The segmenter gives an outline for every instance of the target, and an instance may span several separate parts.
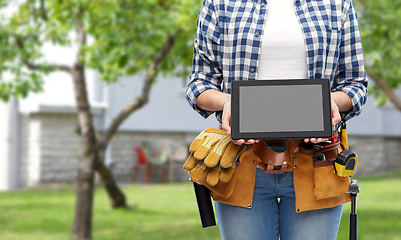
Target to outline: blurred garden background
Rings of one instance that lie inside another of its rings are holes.
[[[0,240],[55,239],[220,239],[217,227],[202,229],[192,185],[182,166],[188,155],[188,146],[200,131],[208,127],[216,127],[217,123],[213,116],[205,120],[192,110],[185,100],[187,77],[191,70],[193,41],[196,29],[196,17],[203,1],[179,0],[96,0],[0,0]],[[363,40],[366,70],[369,77],[369,98],[362,114],[348,122],[349,147],[358,154],[358,165],[355,176],[361,187],[357,205],[359,239],[401,240],[401,69],[399,65],[401,58],[401,2],[386,0],[354,0],[358,14]],[[348,203],[344,209],[338,240],[348,239],[349,207]]]

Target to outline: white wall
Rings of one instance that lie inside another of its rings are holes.
[[[19,124],[18,103],[15,99],[11,99],[8,103],[4,103],[0,101],[0,190],[8,190],[17,189],[19,185],[19,168],[19,139]]]
[[[8,105],[0,101],[0,190],[5,190],[8,183],[7,168],[8,170],[8,144],[9,146],[8,139],[8,134],[9,136],[8,129]]]
[[[348,134],[354,135],[365,136],[392,136],[401,137],[401,113],[389,100],[385,106],[377,107],[376,104],[375,99],[373,95],[368,95],[367,103],[363,108],[362,113],[358,116],[354,118],[347,122],[347,130]],[[396,92],[397,96],[401,99],[401,87]]]

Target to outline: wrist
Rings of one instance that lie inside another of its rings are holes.
[[[331,95],[332,100],[333,100],[339,109],[340,112],[346,112],[351,110],[352,108],[352,102],[350,96],[346,93],[342,91],[335,91],[337,92],[332,92]]]
[[[219,111],[223,110],[226,103],[231,101],[231,96],[228,94],[212,89],[202,92],[197,98],[197,105],[201,108],[208,111]]]

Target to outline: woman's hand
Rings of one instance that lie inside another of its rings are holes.
[[[333,127],[342,120],[341,119],[340,111],[343,112],[349,111],[352,107],[352,103],[348,95],[344,92],[339,91],[337,92],[333,92],[331,95],[331,100],[332,120],[332,125]],[[308,142],[310,141],[313,143],[317,143],[325,141],[327,139],[319,138],[313,138],[309,139],[304,139],[304,142]]]
[[[231,100],[229,100],[225,102],[223,106],[222,123],[222,129],[226,131],[228,136],[231,136]],[[243,144],[253,144],[259,142],[259,140],[250,139],[248,140],[241,139],[239,140],[232,140],[234,144],[240,145]]]

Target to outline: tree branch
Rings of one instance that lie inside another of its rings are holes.
[[[69,73],[71,73],[72,68],[69,66],[61,64],[36,64],[26,59],[24,59],[23,62],[26,67],[30,70],[34,71],[41,70],[50,72],[55,71],[63,71]],[[17,46],[20,50],[24,50],[25,46],[23,40],[20,38],[16,37],[15,40],[15,42]]]
[[[167,40],[164,46],[156,57],[151,65],[148,69],[145,77],[143,81],[142,93],[132,102],[125,107],[113,120],[110,124],[108,128],[105,132],[102,138],[99,142],[98,149],[105,149],[112,137],[115,133],[124,120],[133,112],[140,108],[147,103],[149,99],[149,95],[151,84],[154,80],[157,74],[157,71],[160,64],[174,45],[176,39],[179,33],[177,30],[177,33],[170,35]]]
[[[45,0],[40,0],[40,8],[41,16],[44,21],[47,21],[48,20],[48,16],[45,4]]]
[[[77,48],[78,48],[77,52],[76,61],[76,65],[81,65],[81,68],[84,64],[84,60],[80,59],[82,53],[82,49],[86,44],[86,34],[84,30],[82,19],[81,19],[84,12],[84,8],[82,7],[80,7],[78,11],[77,18],[76,16],[75,22],[77,38]]]
[[[47,72],[56,71],[63,71],[69,73],[71,73],[71,67],[67,66],[68,65],[50,64],[35,64],[27,60],[24,60],[23,62],[28,69],[33,71],[40,70],[49,71]]]
[[[401,111],[401,99],[396,95],[392,89],[387,83],[384,79],[379,79],[379,77],[373,73],[368,73],[369,76],[376,84],[386,95],[399,111]]]

